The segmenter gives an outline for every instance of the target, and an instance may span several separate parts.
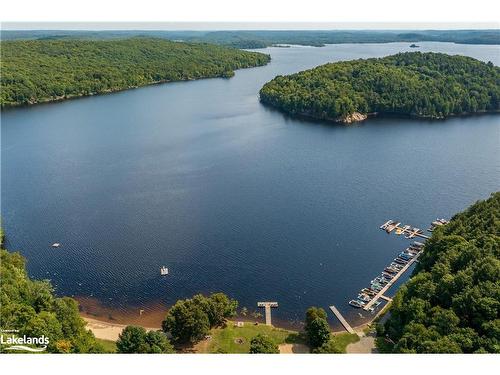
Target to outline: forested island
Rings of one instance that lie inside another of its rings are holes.
[[[390,115],[426,118],[444,118],[448,116],[499,110],[500,90],[500,69],[490,62],[485,63],[469,57],[439,53],[407,52],[381,58],[374,58],[332,63],[287,76],[278,76],[264,85],[260,91],[261,101],[291,115],[300,115],[316,119],[349,123],[365,119],[369,115]]]
[[[1,42],[1,87],[0,103],[2,107],[59,100],[74,97],[106,93],[156,83],[214,77],[232,77],[235,69],[266,65],[270,60],[270,56],[261,53],[244,51],[231,48],[208,44],[175,42],[162,39],[144,38],[132,38],[121,40],[22,40]]]
[[[496,192],[488,200],[478,202],[462,213],[455,215],[448,225],[436,229],[428,242],[411,279],[400,289],[393,300],[390,317],[386,323],[378,327],[378,343],[381,350],[406,353],[500,353],[500,192]]]

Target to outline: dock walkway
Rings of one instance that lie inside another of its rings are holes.
[[[367,311],[378,299],[382,298],[386,300],[389,298],[385,297],[384,294],[406,271],[418,258],[422,252],[422,250],[416,254],[386,285],[362,308]]]
[[[264,307],[265,309],[265,319],[266,325],[271,326],[272,326],[271,312],[271,308],[275,308],[278,307],[278,303],[276,302],[258,302],[258,307]]]
[[[335,306],[329,306],[329,307],[334,314],[338,319],[347,331],[352,334],[356,334],[356,332],[354,330],[344,318]]]

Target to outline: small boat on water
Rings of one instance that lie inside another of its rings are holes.
[[[408,263],[407,261],[403,259],[398,257],[399,258],[395,258],[394,261],[395,262],[399,264],[404,266],[405,265]]]
[[[364,303],[360,302],[362,301],[356,300],[350,300],[349,302],[349,306],[350,305],[357,308],[362,308],[360,307],[364,306]]]
[[[160,269],[160,274],[163,276],[168,275],[169,271],[167,267],[163,266]]]
[[[383,288],[383,286],[379,284],[373,284],[372,283],[371,288],[377,292],[380,292]]]
[[[398,270],[391,267],[387,267],[383,270],[386,272],[390,274],[394,274],[393,275],[398,273],[399,272]]]
[[[61,243],[56,243],[58,242],[54,243],[50,246],[54,248],[59,248],[61,245]]]
[[[357,299],[364,302],[369,302],[372,298],[369,296],[365,294],[361,294],[363,293],[359,294],[358,293]]]
[[[401,259],[402,258],[408,261],[409,260],[413,257],[412,256],[403,252],[402,252],[398,255]]]
[[[388,283],[388,282],[389,281],[384,278],[380,276],[378,277],[373,280],[372,279],[372,284],[377,284],[377,283],[381,285],[384,285]]]
[[[382,272],[381,277],[388,282],[393,278],[393,276],[384,272]]]
[[[363,288],[361,291],[361,292],[370,296],[375,296],[377,294],[376,291],[373,290],[369,288]]]

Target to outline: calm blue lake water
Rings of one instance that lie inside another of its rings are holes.
[[[108,95],[3,111],[1,127],[2,217],[10,249],[19,250],[27,257],[29,274],[36,278],[51,278],[59,294],[95,298],[104,305],[115,309],[148,308],[158,302],[168,305],[199,292],[224,291],[252,311],[259,300],[276,300],[280,305],[272,316],[284,322],[302,320],[306,309],[313,304],[326,308],[333,304],[354,319],[358,314],[346,304],[363,287],[407,244],[407,240],[389,236],[377,228],[392,217],[425,229],[437,217],[448,217],[500,188],[500,116],[488,115],[436,121],[397,119],[375,119],[351,126],[331,125],[291,119],[258,103],[259,87],[275,76],[299,71],[330,61],[380,56],[408,50],[408,43],[332,45],[323,48],[303,47],[265,49],[273,58],[268,66],[237,71],[232,79],[213,79],[157,85]],[[500,65],[499,47],[420,42],[420,50],[462,54]],[[158,274],[161,264],[170,267],[170,275],[164,279]],[[54,241],[64,244],[59,250],[49,247]]]

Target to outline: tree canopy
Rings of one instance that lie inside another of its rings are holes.
[[[173,342],[177,344],[193,344],[200,340],[208,333],[211,328],[217,327],[225,323],[226,319],[235,315],[238,304],[236,300],[230,299],[222,293],[215,293],[207,297],[200,295],[196,295],[192,299],[178,300],[169,310],[162,324],[163,331],[172,335]]]
[[[407,353],[500,353],[500,192],[496,192],[487,200],[478,202],[465,211],[454,216],[448,225],[436,229],[426,244],[422,255],[412,277],[397,293],[392,304],[390,317],[384,326],[379,327],[380,340],[394,341],[393,351]]]
[[[325,311],[321,308],[315,307],[310,307],[306,312],[306,316],[304,329],[310,346],[313,351],[329,342],[331,338],[330,328],[327,319],[327,315]]]
[[[135,326],[126,326],[120,334],[116,344],[118,353],[154,353],[158,354],[163,353],[173,353],[175,352],[173,347],[163,332],[155,331],[151,331],[147,332],[143,327]]]
[[[164,39],[144,38],[133,38],[122,40],[22,40],[1,42],[1,84],[0,105],[5,106],[36,103],[80,96],[104,93],[161,82],[188,80],[211,77],[232,77],[236,69],[265,65],[271,59],[268,55],[208,44],[172,42]]]
[[[44,336],[50,340],[46,351],[53,353],[98,353],[103,351],[103,347],[97,342],[93,334],[85,328],[85,323],[79,315],[78,304],[74,299],[68,297],[58,298],[54,297],[54,291],[49,281],[39,281],[31,280],[27,275],[25,268],[25,259],[18,253],[11,253],[4,249],[0,249],[1,255],[0,277],[2,284],[0,290],[0,329],[5,330],[17,330],[15,336],[39,337]],[[0,352],[4,348],[0,346]]]
[[[277,354],[280,352],[277,344],[270,338],[266,335],[258,334],[251,340],[249,354]]]
[[[485,63],[469,57],[436,53],[408,52],[381,58],[363,59],[326,64],[309,70],[286,76],[278,76],[264,85],[260,91],[261,101],[289,114],[306,116],[323,120],[344,121],[355,113],[367,114],[374,113],[381,115],[400,115],[416,117],[443,118],[451,115],[487,111],[498,111],[500,107],[500,69],[491,63]]]

